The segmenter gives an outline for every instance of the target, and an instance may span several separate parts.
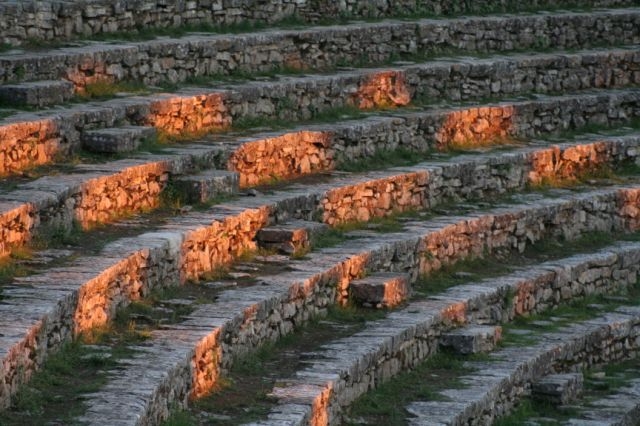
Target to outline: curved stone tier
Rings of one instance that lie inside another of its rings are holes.
[[[179,27],[183,25],[203,24],[224,25],[262,23],[272,23],[293,18],[311,22],[329,18],[338,19],[341,15],[356,18],[378,18],[401,15],[430,14],[440,15],[485,12],[489,10],[521,9],[522,5],[516,1],[485,0],[474,3],[459,1],[432,0],[418,3],[413,0],[400,0],[373,3],[367,0],[360,0],[347,2],[299,0],[271,0],[267,1],[245,0],[230,2],[201,0],[185,3],[141,3],[130,0],[115,4],[103,0],[90,2],[49,0],[42,2],[29,3],[8,1],[0,2],[0,42],[18,45],[29,40],[56,40],[126,31],[138,31],[140,27],[149,28]],[[635,5],[633,0],[582,0],[580,6],[610,7]],[[532,7],[541,9],[558,6],[557,1],[537,0]]]
[[[0,120],[0,174],[15,173],[25,168],[54,161],[56,155],[63,156],[78,150],[82,131],[90,129],[115,126],[119,123],[150,126],[167,135],[195,135],[210,131],[227,130],[240,119],[277,119],[290,121],[307,120],[321,113],[348,106],[362,110],[409,105],[414,100],[469,101],[495,96],[507,97],[532,93],[556,93],[598,88],[623,88],[638,84],[640,77],[640,57],[634,47],[626,49],[587,51],[574,54],[515,55],[506,57],[433,61],[428,63],[381,69],[363,69],[329,75],[285,77],[275,81],[250,82],[208,89],[200,88],[185,89],[177,93],[130,97],[102,102],[72,105],[67,108],[56,108],[40,113],[20,113]]]
[[[67,79],[80,89],[89,83],[104,80],[111,81],[134,80],[153,85],[169,80],[173,83],[183,82],[189,78],[203,76],[269,72],[280,69],[309,70],[329,69],[342,64],[380,64],[398,57],[412,57],[450,51],[470,54],[538,49],[548,46],[557,49],[587,48],[605,44],[613,46],[640,43],[640,9],[616,9],[602,11],[487,17],[468,17],[461,19],[368,23],[290,30],[272,30],[247,34],[212,35],[200,34],[171,39],[111,44],[94,43],[80,47],[0,55],[0,82]]]

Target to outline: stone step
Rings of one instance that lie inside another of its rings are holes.
[[[328,179],[328,188],[336,188],[321,204],[323,221],[331,225],[384,216],[391,208],[400,211],[418,207],[430,207],[444,200],[486,196],[524,188],[528,184],[547,178],[571,178],[573,174],[604,164],[613,166],[628,161],[638,161],[640,136],[634,133],[627,136],[614,137],[587,143],[567,143],[551,147],[528,147],[505,152],[453,157],[447,160],[423,162],[414,166],[364,174],[340,175]],[[8,254],[12,248],[28,241],[41,224],[51,223],[52,216],[60,226],[70,227],[74,219],[86,229],[95,223],[112,221],[124,214],[158,207],[161,192],[172,176],[187,175],[195,169],[195,165],[210,163],[213,156],[219,156],[221,148],[216,146],[193,145],[176,149],[161,155],[142,156],[138,159],[122,160],[109,163],[77,166],[75,174],[48,176],[18,186],[13,190],[0,196],[0,235],[2,244],[0,254]],[[355,198],[345,207],[340,200],[346,197]],[[405,188],[412,193],[410,198],[402,194]]]
[[[584,383],[584,378],[582,373],[568,373],[564,374],[551,374],[531,383],[531,394],[534,399],[554,405],[565,405],[571,403],[582,395]]]
[[[168,220],[154,231],[110,243],[96,256],[80,258],[68,265],[17,280],[15,285],[3,287],[3,302],[0,307],[3,323],[0,353],[7,354],[2,361],[2,406],[7,406],[11,396],[29,374],[41,365],[47,354],[72,336],[110,321],[117,308],[146,295],[152,290],[178,284],[229,262],[242,253],[255,247],[254,238],[259,229],[279,219],[312,213],[328,189],[316,184],[317,194],[310,194],[307,186],[302,185],[257,198],[249,197],[211,208],[205,212],[194,212]],[[355,250],[345,254],[339,248],[325,249],[311,266],[315,272],[323,259],[330,264],[331,279],[320,281],[299,281],[299,271],[291,271],[291,277],[297,290],[286,293],[295,299],[285,302],[296,324],[308,317],[309,312],[296,307],[308,298],[320,297],[318,306],[325,306],[332,301],[343,304],[347,300],[350,281],[368,270],[412,271],[412,277],[469,256],[510,248],[522,249],[528,244],[544,237],[562,235],[570,239],[582,233],[596,230],[619,231],[639,229],[640,225],[632,212],[637,211],[638,188],[613,187],[560,197],[540,198],[536,203],[510,204],[470,216],[450,216],[427,221],[406,222],[405,232],[394,234],[371,233],[371,239],[353,243]],[[277,330],[265,330],[269,339],[275,338],[274,333],[287,333],[292,328],[278,326]],[[453,239],[458,242],[459,251],[444,250],[442,244]],[[281,283],[271,286],[267,283],[258,287],[267,291],[284,288]],[[322,295],[311,290],[316,286],[329,286]],[[342,259],[339,270],[335,270],[336,256]],[[24,305],[31,306],[26,317]],[[250,340],[258,345],[264,339]],[[620,278],[627,279],[628,274],[621,273]],[[252,290],[252,298],[261,292]]]
[[[291,221],[280,225],[264,227],[257,232],[256,239],[258,246],[267,249],[274,249],[282,253],[292,255],[304,251],[309,250],[313,240],[318,235],[327,231],[328,227],[326,224],[307,221]]]
[[[549,294],[543,297],[545,290],[558,287],[578,285],[576,297],[591,291],[585,280],[580,284],[580,277],[585,270],[597,270],[608,275],[598,264],[615,252],[630,255],[628,262],[640,254],[637,243],[631,251],[609,248],[593,254],[581,255],[537,265],[530,269],[517,271],[510,275],[458,286],[424,300],[412,301],[401,309],[390,312],[386,318],[374,321],[359,332],[326,345],[318,352],[305,355],[304,367],[291,377],[281,379],[271,394],[278,399],[277,407],[273,409],[266,420],[255,423],[261,425],[273,425],[283,421],[293,425],[312,424],[340,424],[342,411],[358,397],[402,371],[410,369],[437,351],[441,333],[460,324],[501,320],[506,321],[518,316],[539,312],[563,302]],[[582,357],[571,358],[572,351],[583,349],[598,351],[600,347],[591,347],[579,338],[586,331],[584,327],[575,327],[571,342],[564,351],[557,351],[555,344],[551,352],[558,362],[582,362]],[[506,301],[503,294],[519,294],[523,291],[541,298],[524,310],[517,309],[518,300]],[[616,331],[593,321],[590,333],[596,336],[604,331],[615,335]],[[620,289],[612,276],[599,291],[608,292]],[[537,375],[544,370],[549,371],[553,366],[544,364],[550,357],[542,357],[539,361],[542,365],[535,370]],[[620,321],[637,326],[629,316],[620,314]],[[636,333],[625,329],[628,334],[620,336],[621,340]],[[550,351],[549,342],[555,341],[550,338],[542,348]],[[634,278],[624,281],[623,287],[633,282]],[[633,319],[640,313],[640,308],[635,308]],[[426,421],[438,419],[425,416]],[[612,360],[618,355],[610,353]],[[633,246],[625,244],[628,250]]]
[[[186,202],[190,204],[195,203],[205,203],[213,200],[221,196],[238,194],[239,190],[239,174],[236,172],[232,172],[224,170],[207,170],[195,175],[179,176],[172,181],[176,191],[184,195]]]
[[[501,340],[502,330],[501,326],[472,326],[461,328],[448,332],[442,334],[440,344],[442,347],[451,349],[453,352],[465,355],[489,352],[495,349],[497,345]]]
[[[19,45],[30,40],[59,40],[131,31],[136,32],[142,29],[163,28],[206,23],[211,26],[238,24],[250,25],[257,22],[275,24],[280,21],[294,18],[313,23],[326,16],[348,16],[354,19],[365,19],[412,15],[437,15],[487,13],[486,5],[476,5],[472,3],[452,3],[440,0],[424,5],[417,5],[411,1],[403,1],[398,4],[379,3],[372,5],[369,1],[359,0],[346,5],[327,0],[312,3],[300,2],[289,3],[279,0],[263,2],[259,4],[247,4],[220,5],[214,9],[207,3],[196,2],[185,8],[178,5],[149,5],[141,12],[137,3],[127,2],[116,8],[109,2],[103,0],[86,6],[73,3],[55,1],[36,3],[6,2],[0,3],[1,25],[0,39],[5,43]],[[636,5],[632,0],[591,0],[580,4],[584,6],[615,7]],[[510,0],[490,9],[499,12],[506,10],[521,11],[521,5]],[[557,4],[550,1],[536,3],[536,9],[541,10],[548,8],[557,9]]]
[[[496,351],[490,355],[490,360],[482,362],[470,361],[465,364],[475,371],[459,378],[464,384],[464,389],[451,389],[440,393],[447,400],[413,402],[407,406],[407,410],[413,417],[407,419],[409,425],[464,424],[480,417],[489,424],[511,409],[524,394],[531,383],[548,373],[556,371],[569,371],[591,366],[597,363],[607,363],[629,357],[635,348],[628,352],[623,347],[638,333],[637,324],[640,306],[620,308],[601,317],[592,319],[540,335],[534,345],[523,347],[515,346]]]
[[[327,75],[291,76],[272,81],[251,82],[214,88],[193,88],[174,93],[131,97],[54,109],[48,114],[17,114],[0,121],[0,134],[4,134],[0,148],[9,153],[0,164],[0,173],[53,161],[54,154],[64,155],[79,148],[78,129],[114,126],[119,121],[135,125],[153,126],[168,135],[200,134],[204,132],[226,130],[241,119],[282,120],[289,122],[308,119],[330,109],[348,106],[364,110],[374,108],[406,105],[415,100],[462,101],[538,93],[567,93],[579,90],[632,87],[640,77],[635,70],[640,60],[633,47],[610,50],[595,50],[569,54],[514,55],[497,57],[443,60],[406,66],[354,70]],[[492,128],[494,138],[507,132],[504,127]],[[486,129],[485,122],[473,126],[478,132]],[[454,125],[459,117],[450,117]]]
[[[0,85],[0,102],[8,105],[20,107],[20,106],[45,107],[60,104],[68,101],[72,99],[74,95],[74,86],[71,82],[64,80],[43,80]]]
[[[95,130],[87,130],[82,133],[82,142],[83,148],[93,152],[114,154],[117,153],[125,153],[137,150],[142,140],[155,138],[157,133],[155,127],[141,126],[125,126],[119,127],[106,128]]]
[[[437,20],[425,19],[408,22],[393,21],[373,23],[352,23],[339,26],[305,28],[293,30],[268,30],[250,34],[207,35],[202,33],[179,38],[114,44],[94,43],[80,47],[5,55],[0,60],[0,66],[7,70],[0,77],[0,81],[57,79],[66,78],[79,87],[100,79],[114,81],[138,79],[147,84],[158,84],[166,79],[168,72],[175,83],[191,77],[199,77],[208,72],[231,74],[238,70],[244,73],[258,73],[280,68],[309,69],[326,69],[344,63],[361,63],[363,59],[371,65],[388,61],[395,55],[412,57],[419,52],[427,55],[449,50],[470,54],[544,48],[567,49],[586,48],[604,44],[613,46],[640,42],[637,20],[640,13],[638,8],[579,12],[556,12],[544,14],[454,18]],[[395,37],[382,37],[378,34],[395,34]]]
[[[567,421],[562,422],[561,424],[573,426],[609,426],[620,425],[629,426],[637,424],[640,413],[640,379],[633,379],[627,384],[615,390],[611,394],[599,399],[593,399],[589,401],[588,406],[581,410],[579,415]]]
[[[350,286],[351,298],[358,303],[365,307],[382,308],[392,308],[404,302],[411,295],[410,276],[406,274],[390,273],[379,272],[351,282]]]

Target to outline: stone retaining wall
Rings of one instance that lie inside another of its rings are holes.
[[[553,235],[564,235],[568,237],[595,230],[612,230],[637,229],[638,222],[628,222],[620,202],[626,195],[640,192],[636,189],[602,191],[570,199],[549,200],[542,206],[520,206],[495,210],[469,218],[446,218],[438,221],[410,224],[406,234],[393,236],[375,235],[368,241],[371,246],[357,245],[356,251],[327,250],[328,255],[311,260],[313,274],[303,275],[304,267],[277,277],[268,277],[251,293],[235,290],[220,295],[221,306],[236,307],[241,311],[227,320],[229,313],[219,312],[220,317],[214,318],[217,326],[209,331],[200,324],[203,313],[196,313],[190,321],[199,336],[191,362],[191,383],[189,392],[196,397],[207,392],[231,366],[237,357],[254,349],[263,342],[272,341],[293,329],[314,315],[323,312],[329,303],[340,301],[340,288],[348,289],[349,282],[366,271],[393,270],[408,270],[417,273],[427,258],[433,269],[464,258],[472,252],[461,246],[460,252],[449,252],[432,246],[431,242],[438,239],[446,239],[459,245],[463,240],[475,248],[474,253],[482,255],[484,247],[489,251],[513,248],[521,248],[525,245]],[[145,408],[144,415],[156,420],[160,419],[177,394],[156,388],[153,409]],[[447,308],[442,312],[447,321],[456,322],[466,309],[465,304],[456,304],[454,308]],[[616,278],[621,286],[634,277],[626,258],[625,262]],[[177,387],[183,389],[188,380],[183,376],[175,376]],[[176,327],[185,336],[190,336],[188,324]],[[171,370],[185,372],[183,358]],[[402,359],[413,360],[413,349],[407,347],[408,352]],[[605,289],[607,284],[599,282],[596,274],[592,274],[600,289]],[[274,211],[292,203],[287,201],[279,204]],[[169,344],[162,338],[158,346]],[[502,303],[506,297],[496,297]],[[420,351],[422,357],[430,351]],[[434,330],[426,330],[431,337]]]
[[[517,316],[540,312],[589,295],[613,293],[635,284],[640,266],[640,248],[637,243],[622,243],[594,254],[579,255],[556,262],[549,262],[506,276],[454,287],[429,300],[415,301],[361,332],[328,345],[326,350],[307,355],[304,369],[297,372],[295,378],[284,380],[274,388],[273,394],[279,397],[279,404],[267,421],[259,422],[260,426],[272,424],[277,420],[287,420],[292,424],[340,424],[342,411],[364,393],[375,388],[400,372],[413,368],[438,350],[439,337],[443,331],[469,323],[481,323],[510,320]],[[640,349],[633,338],[621,332],[615,339],[615,344],[603,336],[602,340],[592,341],[572,353],[563,353],[558,359],[568,358],[574,368],[616,360],[633,355]],[[469,417],[479,424],[488,424],[481,408]],[[520,297],[508,298],[509,294],[530,293],[528,306],[524,306]],[[499,413],[505,407],[482,407]],[[394,269],[401,269],[407,265],[393,264]],[[603,349],[601,353],[593,352],[597,348]]]
[[[244,118],[279,119],[292,121],[309,119],[318,113],[334,108],[365,103],[377,104],[397,101],[406,104],[404,97],[433,99],[468,100],[491,96],[505,96],[534,91],[543,92],[568,91],[589,88],[622,87],[637,83],[640,78],[640,56],[632,50],[620,50],[615,52],[572,55],[545,55],[456,63],[432,63],[402,68],[395,71],[363,71],[330,76],[287,78],[279,82],[250,83],[220,90],[200,89],[173,95],[160,95],[108,101],[89,109],[81,105],[62,110],[46,119],[25,113],[0,121],[0,161],[0,174],[14,173],[32,165],[55,161],[56,155],[63,156],[80,149],[80,135],[83,130],[113,126],[118,123],[154,126],[167,135],[194,136],[207,131],[226,129],[236,121]],[[562,123],[552,114],[539,114],[534,110],[521,117],[515,116],[507,109],[477,109],[478,113],[466,113],[459,117],[452,116],[432,123],[438,127],[435,131],[429,128],[419,130],[426,133],[441,132],[437,136],[444,146],[451,141],[480,141],[517,133],[510,130],[517,122],[526,128],[535,127],[541,132],[549,132],[554,125],[563,129],[582,126],[589,117],[594,125],[622,121],[639,113],[632,107],[618,114],[603,110],[604,105],[599,105],[594,115],[587,111]],[[390,72],[397,77],[394,85],[376,86],[377,77],[387,81]],[[371,86],[388,88],[384,93],[371,92]],[[634,97],[637,92],[631,91],[627,94],[620,93],[613,96]],[[410,137],[410,132],[404,132],[403,139]],[[557,110],[561,117],[567,113]]]
[[[144,28],[162,28],[205,23],[219,25],[254,23],[272,23],[293,17],[311,22],[346,16],[357,18],[381,18],[401,14],[443,14],[484,12],[488,10],[521,9],[520,5],[510,0],[486,0],[474,3],[455,1],[431,0],[427,2],[417,2],[413,0],[398,0],[372,3],[366,0],[350,0],[346,2],[299,0],[272,0],[264,2],[253,0],[230,1],[224,0],[201,0],[172,3],[152,1],[137,2],[129,0],[115,4],[104,1],[81,1],[65,2],[52,0],[44,2],[21,2],[3,1],[0,5],[0,42],[17,45],[29,40],[57,40],[136,30]],[[588,5],[603,7],[634,5],[633,0],[589,0]],[[558,7],[555,1],[541,0],[527,6],[533,8]],[[580,7],[588,6],[583,2],[579,2]]]

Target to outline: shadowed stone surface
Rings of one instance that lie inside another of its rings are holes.
[[[500,326],[471,326],[454,330],[443,334],[440,341],[440,345],[444,347],[449,348],[455,352],[466,355],[493,351],[501,339],[502,329]]]
[[[572,402],[582,395],[584,379],[582,373],[568,373],[566,374],[552,374],[544,377],[539,380],[533,382],[531,386],[531,393],[533,398],[545,402],[555,405],[565,405]]]
[[[0,85],[0,100],[9,106],[13,105],[18,106],[24,105],[38,107],[44,107],[63,103],[72,99],[74,95],[74,85],[70,82],[63,79],[58,81],[39,81]]]
[[[127,127],[109,128],[94,130],[84,131],[82,135],[83,147],[91,151],[102,153],[121,153],[130,152],[136,150],[143,139],[156,137],[156,129],[152,127],[138,126],[125,126]]]

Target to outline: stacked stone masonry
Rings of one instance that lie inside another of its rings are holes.
[[[529,393],[531,382],[545,375],[565,371],[579,371],[585,368],[637,357],[640,348],[638,344],[640,331],[640,308],[636,306],[620,308],[603,316],[584,321],[540,336],[535,344],[525,347],[509,347],[491,354],[488,362],[470,362],[469,367],[479,370],[460,378],[466,385],[464,389],[448,390],[441,393],[448,400],[436,402],[428,401],[411,403],[407,410],[414,416],[407,422],[412,426],[426,426],[434,423],[454,425],[482,425],[491,424],[500,416],[510,411],[519,398]]]
[[[273,394],[280,398],[280,404],[261,425],[272,425],[284,420],[292,424],[338,424],[342,410],[367,391],[375,388],[401,371],[411,368],[436,352],[442,334],[453,327],[468,324],[509,321],[516,317],[543,311],[585,296],[619,291],[635,283],[638,272],[639,248],[637,244],[624,243],[591,255],[582,255],[542,264],[528,270],[522,270],[510,275],[456,287],[426,300],[413,302],[360,332],[327,345],[314,356],[307,356],[306,367],[285,384],[274,388]],[[612,345],[611,350],[604,350],[603,346],[609,347],[610,341],[593,339],[590,356],[584,357],[568,347],[569,353],[558,353],[556,344],[551,352],[579,368],[589,364],[597,364],[632,356],[640,349],[634,339],[636,335],[617,334],[615,328],[610,331],[628,345]],[[479,424],[487,424],[482,409],[502,413],[501,408],[492,408],[493,400],[488,400],[483,408],[472,411]],[[542,365],[535,374],[540,377],[542,368],[550,368],[543,357]],[[518,295],[507,304],[505,294]],[[511,405],[518,395],[509,395]],[[440,401],[431,404],[437,408]],[[494,395],[502,394],[499,389]]]
[[[289,77],[276,82],[254,82],[218,89],[193,89],[172,95],[164,94],[113,100],[97,104],[73,106],[46,114],[49,118],[30,113],[17,114],[0,122],[0,174],[14,173],[27,167],[52,162],[56,155],[65,155],[79,149],[81,132],[88,129],[115,126],[119,122],[156,127],[158,131],[170,135],[202,133],[206,131],[226,129],[240,118],[276,118],[293,121],[309,119],[319,112],[347,105],[370,107],[403,104],[417,98],[455,100],[469,100],[492,96],[509,96],[536,91],[540,93],[576,91],[582,89],[626,87],[640,82],[640,55],[634,50],[586,52],[568,55],[515,56],[507,58],[452,62],[435,62],[386,70],[361,70],[325,76]],[[508,111],[486,110],[491,113],[490,122],[477,117],[471,128],[462,131],[484,134],[485,127],[489,127],[491,137],[507,134],[511,122],[519,120]],[[608,109],[606,115],[598,115],[594,124],[630,116],[610,116]],[[500,120],[504,121],[497,128],[490,125]],[[634,96],[634,92],[620,96]]]
[[[356,18],[379,18],[401,14],[429,13],[438,15],[455,13],[485,11],[489,8],[499,10],[521,7],[517,2],[510,0],[487,0],[471,3],[459,1],[430,0],[425,2],[412,0],[396,0],[388,2],[373,2],[366,0],[350,0],[345,2],[300,0],[273,0],[267,1],[245,0],[236,1],[220,0],[200,0],[189,2],[126,1],[117,3],[105,1],[81,1],[67,2],[52,0],[41,2],[16,2],[6,0],[0,3],[0,42],[18,45],[28,40],[56,40],[135,30],[153,27],[162,28],[205,23],[217,25],[263,22],[273,23],[289,18],[296,18],[311,22],[329,18],[337,19],[344,15]],[[588,5],[600,7],[616,7],[634,5],[633,0],[588,0]],[[547,0],[533,2],[537,7],[556,6],[555,2]]]
[[[320,202],[322,222],[332,225],[384,216],[390,213],[431,206],[444,200],[486,196],[523,188],[528,184],[537,184],[546,180],[576,179],[582,174],[603,167],[638,162],[640,138],[636,133],[627,136],[546,147],[531,147],[496,156],[492,154],[457,157],[449,161],[429,162],[409,168],[367,174],[354,179],[346,178],[343,186],[328,191]],[[12,248],[28,242],[41,225],[68,229],[76,222],[86,229],[99,223],[107,223],[132,212],[153,209],[159,205],[161,193],[173,175],[175,189],[193,183],[189,180],[184,181],[180,176],[195,171],[196,165],[206,163],[217,154],[219,148],[195,145],[191,149],[181,148],[174,154],[151,156],[152,161],[142,159],[124,160],[98,165],[79,166],[76,174],[44,177],[18,186],[15,190],[0,196],[0,230],[3,240],[1,251],[3,255],[9,254]],[[373,131],[376,138],[380,129],[374,122],[371,129],[359,124],[345,129],[345,134],[354,139],[368,138],[368,131]],[[215,189],[211,195],[229,193],[236,188],[236,176],[223,177],[228,187]],[[246,183],[250,175],[240,172],[240,183]],[[283,151],[288,152],[289,145],[285,137]],[[382,133],[381,137],[393,137],[393,133]],[[236,152],[244,152],[243,145]]]
[[[538,48],[552,46],[557,49],[588,48],[606,43],[610,45],[636,44],[640,42],[640,14],[636,8],[582,13],[562,13],[550,15],[513,16],[406,22],[367,23],[290,31],[284,30],[271,30],[256,34],[236,35],[192,35],[172,40],[161,40],[113,45],[90,45],[82,47],[58,49],[52,52],[29,52],[0,56],[0,82],[67,79],[80,90],[90,83],[102,80],[112,81],[135,80],[151,85],[166,81],[177,83],[192,77],[221,74],[266,72],[280,69],[315,70],[328,69],[345,63],[356,64],[366,60],[369,64],[382,63],[399,56],[425,55],[442,52],[500,52]]]
[[[3,406],[7,405],[12,394],[43,361],[47,352],[75,334],[103,324],[113,316],[117,308],[145,295],[154,288],[178,284],[228,262],[245,250],[255,248],[255,234],[268,223],[302,215],[309,217],[313,212],[320,194],[309,194],[307,187],[269,196],[264,200],[246,199],[233,205],[220,206],[210,211],[172,220],[162,230],[109,244],[97,258],[81,258],[76,265],[27,278],[3,289],[3,300],[10,303],[0,305],[6,324],[13,324],[11,331],[2,338],[3,363],[2,396]],[[323,282],[328,288],[318,290],[313,282],[290,289],[286,294],[311,309],[316,293],[330,294],[329,300],[343,303],[348,296],[349,282],[367,270],[411,270],[414,277],[466,257],[503,248],[523,249],[527,244],[548,236],[561,236],[571,239],[583,232],[637,230],[640,226],[640,191],[636,188],[612,188],[592,192],[566,199],[539,200],[538,207],[507,207],[470,218],[449,218],[417,225],[407,232],[418,237],[394,236],[402,242],[397,245],[375,239],[381,246],[379,255],[373,256],[366,251],[350,256],[340,271],[332,270]],[[253,327],[242,327],[254,346],[264,341]],[[264,330],[272,338],[293,328],[278,325],[277,329]],[[25,314],[23,303],[33,304],[34,299],[47,302]],[[205,376],[216,366],[196,359],[194,365],[201,365]],[[294,322],[303,320],[313,313],[304,309],[296,312]],[[211,356],[214,339],[208,339],[202,353]],[[231,345],[227,349],[235,353],[247,351],[251,348]],[[321,306],[325,306],[328,300],[323,295]],[[402,262],[395,267],[388,262]],[[227,360],[234,357],[213,357]],[[216,375],[207,381],[211,385]]]
[[[308,261],[296,265],[296,270],[265,278],[251,291],[231,290],[221,294],[216,304],[202,307],[184,324],[156,333],[155,338],[140,356],[140,361],[159,358],[166,348],[172,348],[174,365],[169,370],[169,377],[177,377],[175,383],[185,401],[190,392],[196,396],[206,392],[228,369],[239,355],[245,354],[260,342],[275,339],[304,319],[323,312],[336,298],[335,281],[347,284],[365,270],[399,270],[416,271],[424,247],[421,242],[436,234],[447,232],[453,221],[443,220],[437,223],[415,223],[411,233],[383,237],[374,233],[369,238],[340,249],[326,249],[312,255]],[[390,331],[399,337],[382,340],[383,346],[392,343],[401,353],[373,348],[379,345],[380,332],[362,333],[369,340],[356,344],[338,345],[341,350],[366,351],[366,361],[349,356],[359,366],[345,365],[342,356],[337,367],[351,373],[338,375],[349,382],[335,385],[332,390],[321,392],[321,400],[330,402],[326,412],[318,413],[330,419],[336,419],[336,411],[367,389],[370,384],[386,380],[402,368],[413,365],[435,350],[441,322],[446,327],[468,321],[506,320],[528,312],[536,312],[585,295],[619,291],[635,281],[640,253],[637,244],[624,244],[593,256],[578,256],[567,261],[567,267],[551,264],[542,266],[498,282],[486,282],[483,291],[474,286],[445,294],[441,300],[414,304],[378,324],[380,329]],[[109,407],[125,403],[133,411],[114,415],[135,418],[160,415],[165,412],[171,397],[163,388],[177,389],[165,383],[166,373],[145,381],[144,385],[135,391],[139,398],[154,403],[143,407],[126,402],[133,377],[141,372],[135,363],[115,374],[107,389],[92,400],[88,413],[82,420],[96,424],[111,416]],[[518,309],[518,298],[513,298],[511,305],[504,306],[505,294],[529,292],[533,289],[539,305],[530,303],[525,311]],[[483,229],[470,238],[493,239],[486,244],[503,244],[499,235]],[[196,346],[196,353],[192,363],[192,388],[184,377],[185,361]],[[404,330],[405,325],[418,321],[422,326],[413,325],[428,337],[422,338]],[[426,248],[433,256],[426,256],[434,266],[445,259],[440,251]],[[462,219],[457,230],[460,237],[468,233],[471,225]],[[563,298],[559,295],[564,288],[571,288],[571,294]],[[504,225],[505,215],[494,219]],[[324,382],[324,375],[311,374]],[[413,344],[421,345],[421,350],[414,349]],[[539,212],[550,209],[546,208],[533,209]],[[155,383],[154,391],[150,392],[151,383]],[[385,355],[381,360],[373,355]],[[160,418],[154,417],[151,423],[157,422]],[[322,368],[327,366],[325,355]],[[255,301],[268,296],[269,300]]]

